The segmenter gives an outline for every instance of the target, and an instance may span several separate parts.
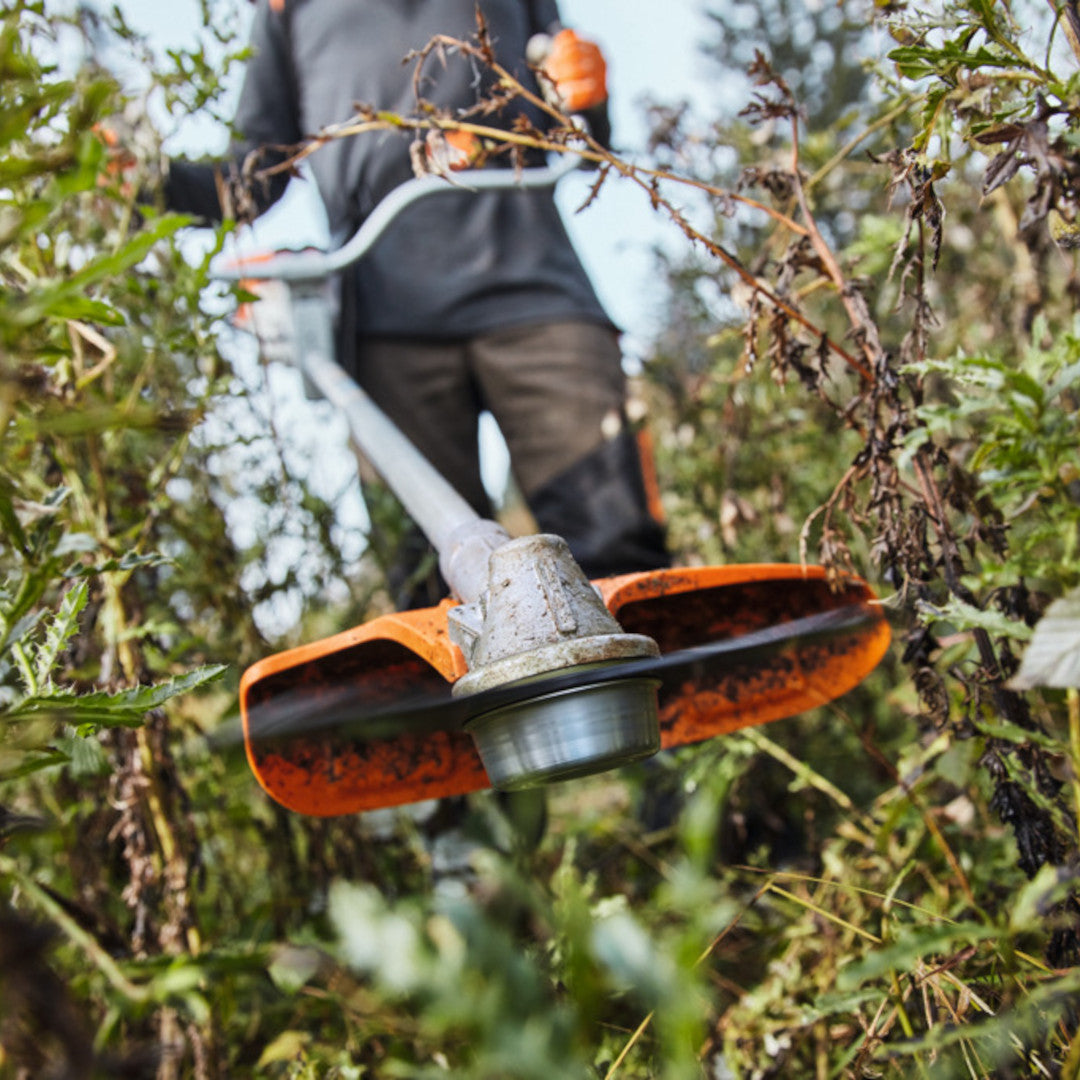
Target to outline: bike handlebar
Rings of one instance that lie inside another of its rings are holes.
[[[350,239],[337,249],[327,252],[284,252],[255,264],[236,261],[230,265],[214,269],[213,276],[221,281],[270,280],[302,281],[322,279],[340,271],[358,260],[370,249],[397,215],[410,204],[428,195],[460,188],[473,191],[511,190],[550,187],[580,166],[580,160],[571,152],[564,155],[553,165],[521,169],[489,169],[465,170],[454,174],[452,181],[435,174],[410,179],[397,187],[381,200]]]

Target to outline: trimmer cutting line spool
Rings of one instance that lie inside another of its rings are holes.
[[[639,676],[602,684],[544,692],[545,678],[536,680],[537,696],[478,715],[463,727],[473,739],[492,786],[504,790],[537,786],[605,771],[655,754],[661,748],[657,696],[661,680]]]

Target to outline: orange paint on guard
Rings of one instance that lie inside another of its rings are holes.
[[[334,636],[267,658],[247,670],[240,685],[247,757],[265,791],[291,810],[318,816],[330,816],[471,792],[490,785],[470,736],[456,729],[363,738],[363,717],[348,715],[353,735],[332,728],[281,738],[268,733],[271,714],[284,703],[315,716],[335,707],[343,690],[374,710],[410,693],[449,702],[452,684],[467,671],[463,656],[448,638],[446,616],[453,603],[447,600],[437,607],[385,616]],[[871,589],[859,579],[850,579],[834,591],[821,568],[764,564],[663,570],[603,579],[594,583],[625,632],[653,636],[663,654],[740,636],[829,610],[855,608],[867,617],[848,629],[727,660],[683,685],[664,685],[659,699],[662,747],[669,748],[703,740],[747,726],[792,716],[823,704],[852,689],[877,665],[888,647],[891,635]]]

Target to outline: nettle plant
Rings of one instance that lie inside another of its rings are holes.
[[[907,652],[928,719],[984,738],[980,763],[993,781],[992,805],[1016,834],[1020,866],[1031,876],[1042,867],[1074,864],[1077,848],[1076,759],[1064,784],[1059,765],[1068,762],[1077,742],[1076,657],[1080,626],[1048,645],[1037,626],[1048,603],[1075,590],[1078,581],[1076,464],[1080,445],[1075,419],[1078,377],[1072,227],[1076,212],[1078,81],[1055,76],[1057,66],[1072,71],[1080,57],[1074,23],[1026,4],[1023,13],[997,4],[950,6],[928,19],[905,12],[887,25],[901,45],[889,53],[896,91],[919,88],[909,140],[879,157],[890,168],[892,188],[904,193],[905,225],[891,265],[900,307],[912,317],[895,353],[883,348],[869,323],[852,322],[875,369],[874,417],[861,467],[871,480],[869,505],[886,524],[875,533],[875,554],[915,612]],[[1080,961],[1076,898],[1072,893],[1054,911],[1046,958],[1056,967]],[[950,273],[939,286],[933,280],[951,238],[946,206],[959,218],[957,233],[982,229]],[[1038,643],[1017,679],[1017,655],[1034,628]],[[1065,693],[1025,694],[1023,688],[1057,686]],[[1053,633],[1061,635],[1061,608],[1057,609]],[[958,295],[941,296],[955,282]]]
[[[922,825],[942,861],[936,868],[897,834],[895,851],[881,832],[873,845],[834,836],[825,855],[827,871],[799,902],[820,905],[801,927],[833,921],[838,941],[808,943],[793,929],[779,934],[777,968],[721,1020],[730,1059],[760,1076],[763,1045],[777,1058],[812,1060],[812,1026],[828,1018],[830,1037],[855,1040],[844,1060],[855,1072],[873,1056],[986,1075],[986,1069],[1037,1075],[1055,1062],[1072,1076],[1080,1059],[1068,997],[1076,974],[1045,975],[1080,962],[1080,916],[1076,873],[1080,811],[1080,625],[1077,621],[1080,526],[1076,241],[1080,46],[1072,9],[1034,4],[958,4],[916,9],[905,4],[876,6],[871,30],[851,31],[882,54],[861,100],[823,127],[791,89],[797,65],[775,66],[767,55],[768,21],[764,16],[748,108],[696,142],[695,159],[705,178],[766,203],[766,224],[732,199],[718,204],[716,236],[694,237],[723,267],[701,255],[670,267],[675,311],[650,368],[663,471],[684,557],[703,543],[723,557],[801,554],[839,568],[875,572],[896,615],[919,733],[914,745],[894,744],[872,709],[854,729],[878,767],[889,744],[899,790],[915,809],[939,799],[940,826],[921,809]],[[949,910],[960,923],[936,933],[913,924],[865,934],[867,907],[847,891],[867,888]],[[683,116],[661,112],[658,139],[678,161]],[[901,822],[894,792],[864,823]],[[996,989],[976,1006],[986,1022],[973,1026],[968,993],[991,983]],[[1014,957],[1035,946],[1034,983],[1017,970]],[[993,924],[1001,935],[992,947],[964,935]],[[820,748],[806,732],[796,751],[809,764]],[[1009,1025],[1042,1048],[1009,1047]],[[801,522],[791,521],[790,510],[809,499],[817,506]],[[1008,827],[1012,852],[996,841],[998,822]],[[714,300],[718,291],[738,300],[739,312]],[[939,1008],[951,1014],[952,1032],[938,1025]],[[1016,863],[1022,875],[1004,874],[1002,860]],[[912,884],[911,873],[933,884],[924,892]],[[898,1025],[909,1041],[889,1047]]]
[[[651,373],[659,397],[674,511],[696,527],[677,537],[689,556],[702,539],[721,554],[770,549],[818,556],[838,569],[876,567],[907,630],[906,651],[926,721],[966,735],[1002,724],[1032,733],[1023,750],[988,740],[984,762],[1000,782],[996,798],[1005,817],[1019,826],[1030,811],[1034,830],[1018,829],[1022,848],[1036,835],[1044,839],[1020,855],[1026,869],[1070,860],[1077,828],[1054,809],[1064,790],[1036,744],[1048,736],[1065,755],[1074,695],[1022,696],[1016,674],[1019,654],[1048,603],[1077,587],[1076,279],[1078,42],[1074,16],[1050,6],[959,3],[917,11],[905,4],[878,6],[869,36],[852,11],[846,39],[832,28],[837,59],[855,41],[866,54],[884,54],[846,112],[834,106],[824,129],[791,88],[800,73],[789,39],[783,72],[761,49],[749,65],[749,103],[688,159],[729,177],[729,201],[717,203],[718,239],[684,230],[723,265],[719,276],[703,255],[672,269],[677,323],[660,342]],[[658,140],[678,162],[681,116],[661,113]],[[729,307],[700,300],[710,276],[737,302]],[[1075,934],[1063,933],[1051,951],[1061,963],[1077,959]],[[818,506],[800,524],[789,517],[814,491]],[[768,218],[749,214],[747,194],[759,195]],[[704,344],[684,327],[694,318],[709,336]]]

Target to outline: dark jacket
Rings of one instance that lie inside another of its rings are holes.
[[[410,206],[352,273],[343,297],[348,331],[373,336],[454,339],[515,325],[579,318],[611,325],[568,238],[550,191],[471,193],[448,186],[446,191]],[[476,34],[476,0],[288,0],[284,13],[272,12],[266,0],[259,0],[235,126],[240,137],[231,154],[238,164],[254,149],[288,147],[355,114],[357,103],[407,115],[416,113],[415,63],[403,59],[439,34],[465,40]],[[412,175],[409,152],[411,133],[381,132],[331,141],[308,158],[336,241],[346,240],[383,196]],[[548,30],[559,19],[555,0],[480,0],[498,61],[535,89],[523,57],[530,35]],[[430,56],[417,86],[424,101],[454,111],[470,107],[490,90],[491,74],[458,53]],[[221,215],[212,165],[174,161],[165,196],[170,207],[216,221]],[[520,111],[542,129],[543,117],[516,100],[496,118],[481,117],[479,121],[509,128]],[[261,211],[281,195],[283,182],[256,191]]]

